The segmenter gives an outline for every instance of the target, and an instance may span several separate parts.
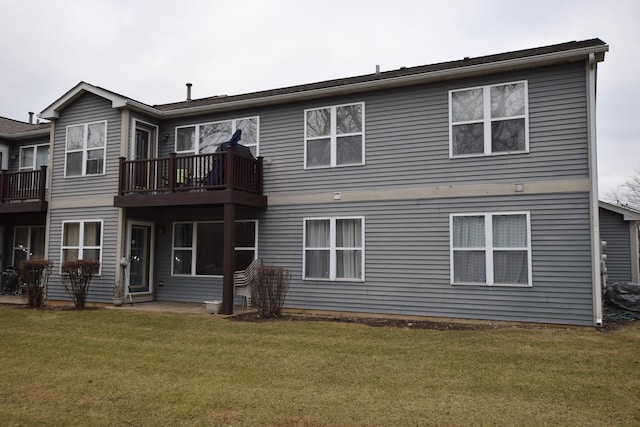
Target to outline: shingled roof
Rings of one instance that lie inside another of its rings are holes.
[[[0,117],[0,134],[15,136],[25,133],[32,133],[35,131],[43,131],[42,133],[50,128],[50,123],[32,124],[11,119],[3,117]]]
[[[352,77],[331,80],[276,89],[229,96],[217,96],[166,104],[154,105],[153,108],[161,111],[168,112],[188,108],[199,107],[211,105],[291,94],[376,81],[382,81],[402,77],[437,72],[444,72],[461,68],[508,61],[517,59],[592,48],[599,48],[603,52],[609,49],[606,43],[597,38],[581,41],[574,41],[542,47],[515,51],[504,53],[445,62],[421,66],[402,68],[395,70]]]

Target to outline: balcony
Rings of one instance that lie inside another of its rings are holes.
[[[169,157],[152,159],[130,160],[120,157],[118,194],[114,199],[114,207],[140,207],[194,205],[233,204],[257,207],[266,207],[266,198],[263,194],[263,165],[262,158],[255,159],[243,156],[229,148],[226,152],[192,155],[177,155],[173,152]]]
[[[46,189],[47,167],[43,165],[39,170],[15,172],[0,171],[0,213],[15,213],[46,212],[48,205],[46,199]]]

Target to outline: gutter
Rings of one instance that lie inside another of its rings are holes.
[[[591,225],[592,265],[593,318],[594,325],[601,326],[603,322],[603,308],[602,293],[601,270],[601,248],[600,239],[599,212],[597,164],[596,121],[596,85],[597,63],[594,53],[590,53],[586,72],[587,82],[587,120],[589,152],[589,165],[591,185],[590,198]]]
[[[52,130],[49,128],[41,129],[21,132],[8,134],[9,133],[0,133],[0,139],[11,140],[18,140],[41,136],[48,136]]]
[[[596,62],[604,61],[604,53],[609,50],[608,44],[596,47],[592,46],[578,49],[512,59],[507,60],[413,74],[372,80],[368,81],[277,95],[273,95],[226,102],[218,104],[190,107],[167,111],[162,111],[134,100],[126,99],[125,104],[134,110],[152,115],[156,118],[173,118],[238,109],[296,102],[310,99],[342,95],[407,86],[498,72],[579,60],[583,60],[585,56],[593,57]]]

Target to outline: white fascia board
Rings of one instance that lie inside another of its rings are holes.
[[[92,85],[85,82],[81,82],[40,113],[38,117],[50,120],[59,118],[59,112],[65,107],[74,101],[84,93],[92,93],[105,99],[111,101],[113,108],[124,108],[127,104],[127,98],[101,88]]]
[[[620,206],[601,201],[599,201],[599,207],[619,214],[623,215],[623,219],[626,221],[640,221],[640,212],[633,210]]]
[[[43,136],[48,136],[50,133],[50,128],[41,129],[21,132],[8,134],[9,133],[0,133],[0,138],[8,140],[19,140],[26,139]]]

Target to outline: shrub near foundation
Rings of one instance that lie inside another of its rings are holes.
[[[253,294],[252,299],[255,303],[260,317],[280,317],[281,311],[288,289],[290,280],[290,273],[282,267],[268,266],[258,267],[256,282],[253,287]]]
[[[77,309],[84,309],[86,302],[90,284],[93,276],[99,273],[100,265],[99,261],[91,260],[77,260],[75,261],[67,261],[62,264],[62,279],[65,291],[68,294],[73,298],[74,304]]]
[[[52,267],[52,262],[49,260],[23,260],[20,264],[19,271],[21,279],[24,285],[24,290],[26,294],[27,305],[32,308],[36,308],[43,305],[46,295],[46,286]]]

